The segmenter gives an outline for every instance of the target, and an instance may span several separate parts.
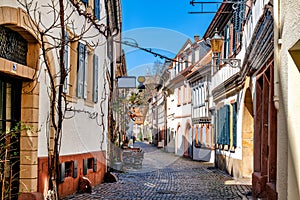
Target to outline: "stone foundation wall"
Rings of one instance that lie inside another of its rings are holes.
[[[140,169],[142,168],[142,164],[144,156],[144,152],[139,148],[127,148],[122,152],[122,156],[123,168],[124,166],[125,170],[130,169]]]

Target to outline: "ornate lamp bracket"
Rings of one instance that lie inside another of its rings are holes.
[[[230,67],[235,68],[241,68],[241,60],[239,59],[217,59],[220,61],[224,62],[226,64],[230,65]]]

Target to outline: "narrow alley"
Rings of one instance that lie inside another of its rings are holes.
[[[149,144],[136,141],[135,146],[140,147],[145,151],[142,170],[132,170],[125,173],[121,173],[117,174],[118,178],[118,182],[114,183],[104,183],[94,187],[91,194],[77,194],[69,196],[65,199],[79,200],[94,199],[173,199],[201,199],[206,200],[211,199],[215,200],[224,199],[247,199],[247,194],[251,189],[250,180],[244,179],[235,180],[229,175],[213,167],[213,164],[206,162],[191,161],[190,159],[177,156],[171,153],[167,153]]]

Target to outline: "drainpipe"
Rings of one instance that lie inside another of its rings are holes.
[[[279,79],[280,59],[280,53],[282,41],[281,42],[280,27],[280,0],[273,0],[273,8],[274,28],[274,98],[273,96],[274,105],[277,111],[279,111]]]

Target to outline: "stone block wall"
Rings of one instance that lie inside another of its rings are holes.
[[[142,168],[142,164],[144,156],[144,153],[142,149],[138,148],[126,148],[122,153],[122,157],[123,167],[126,169],[124,170],[133,169],[140,169]]]

